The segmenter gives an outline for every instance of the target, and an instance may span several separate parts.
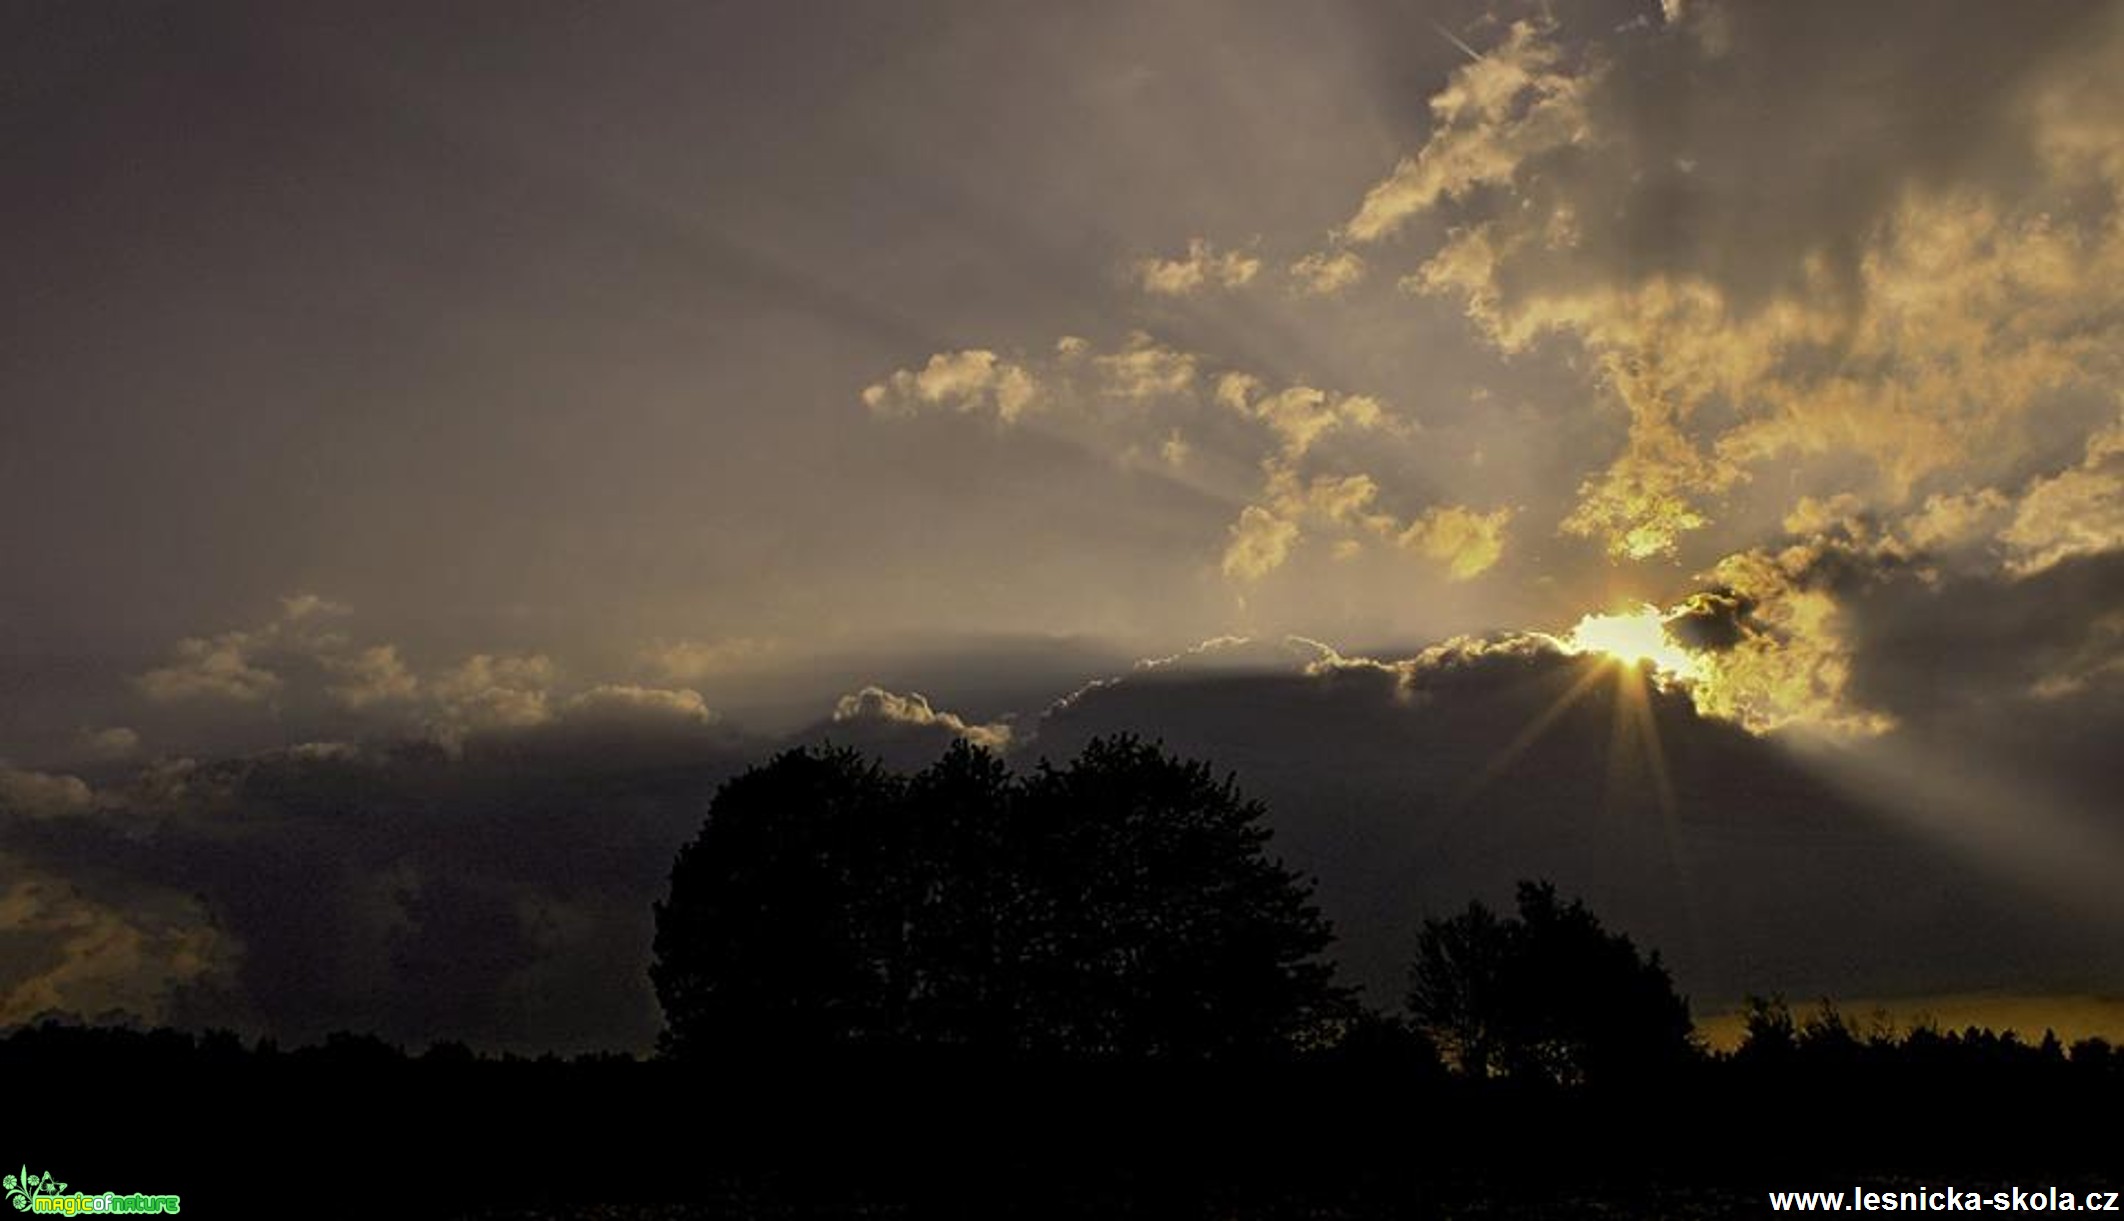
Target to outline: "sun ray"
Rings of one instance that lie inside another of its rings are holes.
[[[1540,713],[1485,765],[1482,771],[1461,787],[1447,804],[1448,809],[1456,812],[1462,809],[1550,729],[1558,719],[1581,699],[1603,674],[1602,667],[1588,667],[1563,693]]]
[[[1642,759],[1658,815],[1662,844],[1681,908],[1685,932],[1699,961],[1710,961],[1694,874],[1681,841],[1679,805],[1658,724],[1652,685],[1647,682],[1642,659],[1623,665],[1619,657],[1616,668],[1618,688],[1615,714],[1618,724],[1617,740],[1628,739]]]

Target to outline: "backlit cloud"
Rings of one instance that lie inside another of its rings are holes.
[[[2124,419],[2090,437],[2084,461],[2078,466],[2037,481],[2029,487],[2015,508],[2013,519],[1998,535],[2011,554],[2009,567],[2020,576],[2040,572],[2074,556],[2098,554],[2124,548]]]
[[[1587,354],[1596,391],[1627,423],[1623,453],[1585,480],[1561,527],[1627,559],[1665,556],[1715,520],[1725,498],[1772,464],[1865,460],[1872,478],[1851,489],[1881,507],[1897,508],[1950,472],[1989,468],[2025,448],[2030,422],[2113,372],[2121,333],[2108,293],[2124,258],[2115,204],[2124,103],[2087,65],[2121,44],[2116,20],[2070,4],[1994,37],[1980,20],[1910,39],[1905,25],[1866,76],[1840,75],[1865,40],[1853,37],[1826,61],[1789,12],[1709,5],[1675,12],[1669,29],[1637,28],[1588,44],[1560,25],[1520,23],[1436,95],[1430,139],[1368,193],[1345,235],[1371,243],[1435,213],[1452,228],[1404,285],[1459,301],[1481,333],[1507,354],[1562,336]],[[1984,62],[1981,126],[1926,110],[1945,62]],[[1875,110],[1872,125],[1816,124],[1806,108],[1745,104],[1757,88]],[[1800,170],[1763,150],[1788,147],[1820,164],[1851,165],[1856,176]]]
[[[1035,405],[1038,392],[1035,382],[1023,366],[1001,359],[992,351],[971,349],[934,354],[920,370],[897,370],[884,381],[866,387],[860,396],[867,407],[880,414],[907,414],[926,408],[942,408],[963,412],[990,411],[1005,422],[1013,421]]]
[[[384,644],[365,647],[347,655],[325,658],[325,667],[338,681],[328,689],[331,695],[349,708],[358,710],[380,703],[412,700],[420,693],[419,681],[401,659],[395,645]]]
[[[1033,375],[1050,393],[1045,426],[1111,450],[1121,462],[1155,460],[1168,471],[1207,465],[1228,480],[1257,479],[1227,529],[1216,568],[1225,578],[1241,585],[1256,584],[1282,568],[1311,533],[1324,533],[1334,555],[1349,559],[1364,553],[1366,540],[1387,542],[1434,562],[1450,580],[1466,580],[1492,568],[1502,556],[1511,509],[1422,502],[1403,518],[1390,505],[1399,498],[1361,465],[1367,463],[1367,439],[1402,445],[1420,429],[1375,396],[1335,392],[1303,382],[1274,386],[1257,374],[1238,368],[1206,368],[1204,360],[1139,331],[1128,334],[1117,351],[1101,353],[1079,336],[1063,338],[1052,361]],[[1248,427],[1234,432],[1233,419]]]
[[[149,698],[160,701],[214,698],[246,703],[261,702],[276,694],[283,682],[278,674],[251,661],[251,641],[245,633],[231,633],[215,638],[187,638],[177,643],[172,663],[149,670],[139,677],[139,687]]]
[[[1300,257],[1289,266],[1289,273],[1296,290],[1302,294],[1316,296],[1332,296],[1362,281],[1367,273],[1367,266],[1361,257],[1348,249],[1330,252],[1316,252]]]
[[[917,692],[897,694],[876,686],[868,686],[857,692],[843,696],[833,709],[832,720],[836,725],[893,724],[940,729],[976,745],[998,750],[1008,747],[1012,739],[1011,726],[1002,723],[972,724],[956,714],[932,708],[926,697]]]
[[[675,721],[683,724],[704,725],[715,718],[699,692],[691,689],[650,688],[632,684],[599,684],[569,698],[563,706],[563,716],[572,723],[588,722],[621,723],[637,721]]]
[[[1561,53],[1542,25],[1521,21],[1512,25],[1501,43],[1454,72],[1446,88],[1430,99],[1435,128],[1422,150],[1402,160],[1388,177],[1371,188],[1343,230],[1352,241],[1373,242],[1397,233],[1407,221],[1443,200],[1463,195],[1478,187],[1509,182],[1531,158],[1586,139],[1587,119],[1583,97],[1589,81],[1562,68]]]
[[[1504,551],[1507,527],[1514,513],[1511,508],[1500,508],[1484,513],[1457,504],[1430,508],[1399,533],[1397,543],[1443,565],[1454,579],[1465,581],[1481,574],[1496,564]]]
[[[1175,258],[1150,257],[1139,260],[1132,269],[1136,281],[1144,291],[1155,295],[1181,297],[1213,289],[1232,289],[1245,286],[1255,278],[1262,265],[1259,257],[1247,252],[1231,250],[1218,251],[1208,240],[1199,237],[1189,240],[1185,255]]]
[[[545,655],[500,656],[478,653],[436,676],[428,685],[436,703],[436,724],[439,732],[453,739],[469,730],[525,728],[543,724],[552,717],[549,696],[555,677],[555,664]]]

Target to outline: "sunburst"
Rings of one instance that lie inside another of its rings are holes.
[[[1633,668],[1649,662],[1658,678],[1665,679],[1694,679],[1700,676],[1697,656],[1676,641],[1667,626],[1667,615],[1654,605],[1640,603],[1636,608],[1619,612],[1586,614],[1560,641],[1572,653],[1602,655]]]

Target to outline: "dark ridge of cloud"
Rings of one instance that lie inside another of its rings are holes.
[[[1599,660],[1565,655],[1543,636],[1454,641],[1397,662],[1345,657],[1314,643],[1218,641],[1081,689],[1036,721],[1013,722],[1015,763],[1070,756],[1093,734],[1134,731],[1228,771],[1270,807],[1279,853],[1320,880],[1322,903],[1343,934],[1337,956],[1375,1004],[1395,1005],[1418,922],[1479,897],[1502,901],[1518,877],[1550,876],[1665,956],[1700,1004],[1726,1003],[1748,990],[1879,995],[1985,988],[2089,988],[2120,967],[2118,913],[2031,897],[2031,877],[1970,852],[1973,829],[2026,826],[2028,813],[1984,790],[1945,824],[1910,813],[1929,796],[1892,768],[1853,781],[1781,744],[1696,712],[1684,692],[1645,685],[1641,705]],[[167,759],[97,788],[16,772],[0,802],[10,883],[41,885],[0,985],[47,980],[55,1007],[314,1038],[334,1028],[368,1029],[416,1045],[444,1037],[510,1049],[646,1048],[660,1021],[646,979],[652,903],[721,780],[792,742],[832,741],[919,768],[970,727],[948,707],[881,695],[785,739],[764,739],[670,715],[581,717],[441,742],[322,743],[203,763]],[[1966,583],[1967,623],[1943,622],[1916,569],[1840,587],[1858,632],[1927,620],[1974,643],[2006,630],[2046,597],[2108,588],[2114,567],[2075,561],[2015,584]],[[2052,734],[2041,766],[2095,778],[2124,711],[2106,679],[1994,718],[2047,716],[2011,742]],[[1869,670],[1865,692],[1909,718],[1935,659],[1914,645],[1899,689]],[[107,960],[60,928],[106,928],[143,949],[137,962]],[[1965,737],[1912,718],[1890,744],[1961,743]],[[618,696],[606,713],[642,710]]]
[[[2114,745],[2124,725],[2124,614],[2124,553],[2073,558],[2029,577],[1947,575],[1928,581],[1912,576],[1880,582],[1845,604],[1853,647],[1851,692],[1856,699],[1887,709],[1897,717],[1912,748],[1943,758],[1979,760],[2029,791],[2064,800],[2124,832],[2115,807]]]
[[[734,743],[640,743],[614,754],[611,739],[536,732],[468,741],[460,758],[431,743],[300,748],[202,764],[166,764],[143,772],[133,786],[104,793],[97,813],[61,820],[7,819],[10,850],[25,877],[57,879],[89,895],[171,892],[196,896],[207,924],[232,950],[222,961],[140,1006],[142,1019],[225,1024],[304,1041],[338,1028],[365,1030],[418,1045],[441,1037],[522,1050],[647,1047],[660,1021],[645,977],[652,913],[676,849],[696,831],[717,785],[757,753]]]
[[[1853,685],[1861,694],[1917,717],[1938,716],[1977,705],[1996,705],[2002,697],[2025,695],[2044,681],[2108,660],[2099,648],[2104,624],[2113,622],[2124,599],[2124,552],[2069,559],[2032,576],[1948,575],[1931,581],[1912,578],[1883,582],[1849,604],[1857,656]]]
[[[1094,734],[1133,730],[1235,771],[1244,787],[1269,803],[1280,852],[1320,880],[1322,902],[1342,934],[1341,958],[1376,1002],[1396,1001],[1419,917],[1454,910],[1472,896],[1501,899],[1517,877],[1550,876],[1664,954],[1699,1001],[1731,1000],[1748,990],[1804,995],[2078,983],[2115,966],[2114,929],[2041,913],[2014,884],[1808,769],[1777,743],[1697,714],[1682,694],[1648,689],[1647,709],[1673,798],[1669,813],[1628,697],[1606,676],[1535,732],[1594,661],[1528,648],[1514,652],[1462,653],[1401,668],[1343,667],[1318,674],[1128,680],[1094,689],[1041,724],[1038,750],[1060,757]]]
[[[1596,659],[1568,656],[1540,635],[1454,641],[1397,661],[1344,656],[1313,641],[1222,638],[1079,688],[1037,720],[980,719],[906,691],[855,692],[845,714],[779,739],[740,734],[673,689],[606,684],[554,699],[545,722],[436,740],[327,741],[210,762],[165,759],[95,784],[20,769],[0,774],[0,821],[16,932],[0,973],[11,1016],[28,1006],[260,1030],[299,1040],[347,1026],[416,1044],[443,1037],[512,1049],[646,1047],[659,1021],[646,979],[651,910],[674,852],[695,830],[719,781],[795,741],[852,746],[908,770],[929,763],[954,738],[1008,726],[1016,763],[1070,756],[1092,735],[1132,730],[1229,771],[1270,806],[1280,852],[1320,880],[1322,901],[1343,932],[1338,956],[1376,1004],[1394,1005],[1417,922],[1480,896],[1499,901],[1520,876],[1551,876],[1666,956],[1700,1003],[1727,1003],[1747,990],[1878,995],[1978,988],[2089,989],[2117,968],[2124,915],[2080,885],[2045,888],[2042,871],[2078,855],[2098,866],[2115,848],[2109,748],[2124,720],[2124,633],[2117,616],[2124,557],[2076,557],[2022,578],[1957,571],[1888,544],[1860,522],[1782,548],[1790,588],[1831,597],[1853,661],[1847,698],[1889,714],[1896,727],[1834,755],[1806,754],[1695,710],[1685,691],[1646,684],[1640,705]],[[1676,635],[1701,650],[1734,633],[1763,637],[1768,591],[1710,588],[1684,603]]]

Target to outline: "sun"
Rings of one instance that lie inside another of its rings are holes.
[[[1651,604],[1639,604],[1635,609],[1614,613],[1586,614],[1561,641],[1572,653],[1598,653],[1632,666],[1648,661],[1662,677],[1696,678],[1698,669],[1696,656],[1678,644],[1667,630],[1665,613]]]

